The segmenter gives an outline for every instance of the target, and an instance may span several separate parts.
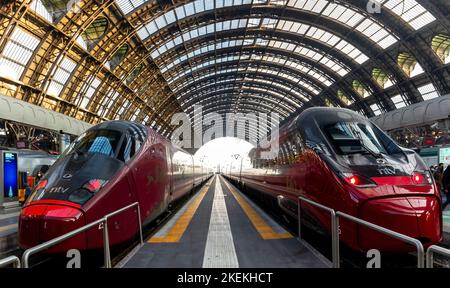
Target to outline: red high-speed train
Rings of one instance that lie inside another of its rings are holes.
[[[231,177],[259,196],[267,196],[275,206],[293,217],[297,218],[297,198],[301,195],[327,206],[415,238],[421,241],[425,247],[440,242],[442,237],[442,223],[441,196],[427,167],[422,160],[414,151],[400,147],[374,124],[354,111],[337,108],[310,108],[279,129],[279,154],[271,159],[262,159],[262,148],[253,149],[249,154],[254,168],[232,173]],[[360,251],[376,248],[382,251],[398,252],[413,251],[415,247],[341,219],[340,238],[350,248]],[[330,234],[330,217],[328,213],[305,203],[302,206],[302,224],[322,233]]]
[[[136,123],[124,121],[109,121],[92,127],[76,139],[39,182],[21,210],[19,221],[19,246],[24,249],[34,246],[97,220],[114,211],[135,202],[139,202],[143,225],[147,224],[166,211],[171,203],[190,192],[193,188],[199,185],[209,177],[209,171],[194,163],[193,157],[151,129]],[[131,209],[111,218],[108,223],[111,246],[131,239],[138,232],[137,209]],[[97,249],[103,247],[103,227],[99,226],[78,235],[48,250],[49,253],[59,253],[75,248],[80,250]]]

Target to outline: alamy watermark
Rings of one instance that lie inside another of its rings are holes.
[[[366,6],[366,9],[368,13],[373,14],[377,14],[381,13],[381,3],[379,1],[375,0],[369,0]]]
[[[172,134],[172,142],[184,148],[199,148],[208,141],[222,137],[235,137],[247,141],[256,147],[262,148],[260,157],[263,159],[272,159],[278,156],[279,146],[278,138],[280,118],[278,114],[273,112],[269,114],[263,113],[227,113],[224,117],[215,112],[203,114],[202,106],[195,105],[192,120],[187,113],[178,113],[173,116],[171,122],[171,126],[177,126]]]

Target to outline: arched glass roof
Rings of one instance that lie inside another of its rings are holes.
[[[0,87],[0,93],[13,96],[92,123],[121,118],[144,122],[170,134],[170,116],[183,111],[192,115],[194,105],[203,105],[208,112],[278,112],[285,119],[307,107],[322,105],[347,107],[370,116],[419,102],[429,97],[429,89],[436,95],[450,93],[447,40],[450,36],[448,19],[441,19],[450,8],[448,1],[386,0],[360,1],[332,0],[133,0],[85,1],[73,12],[64,0],[33,0],[21,15],[11,13],[0,30],[0,80],[9,83]]]

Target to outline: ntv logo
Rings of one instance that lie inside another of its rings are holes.
[[[171,125],[178,126],[174,131],[171,138],[172,142],[184,148],[199,148],[208,141],[222,137],[237,137],[243,140],[248,140],[254,146],[262,148],[261,154],[261,158],[266,159],[272,159],[278,155],[279,147],[278,139],[279,117],[278,113],[270,113],[270,115],[263,113],[253,114],[255,113],[227,113],[224,118],[218,113],[210,113],[203,115],[202,105],[194,105],[193,124],[188,114],[184,113],[178,113],[173,116],[171,120]],[[208,127],[204,132],[203,127]],[[192,127],[195,129],[193,134]],[[245,134],[248,130],[248,135]],[[267,138],[270,134],[270,139]]]

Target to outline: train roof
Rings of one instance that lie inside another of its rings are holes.
[[[119,131],[123,133],[128,132],[134,136],[142,141],[143,141],[147,138],[148,130],[147,132],[147,127],[139,123],[129,121],[121,120],[115,120],[111,121],[106,121],[96,125],[90,128],[88,131],[91,130],[106,129]]]
[[[316,107],[315,107],[313,108],[309,108],[303,111],[300,115],[296,117],[292,123],[298,127],[307,125],[314,122],[322,126],[338,122],[347,121],[345,122],[351,121],[370,122],[370,120],[354,111],[349,109],[343,108]]]

